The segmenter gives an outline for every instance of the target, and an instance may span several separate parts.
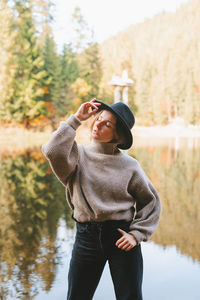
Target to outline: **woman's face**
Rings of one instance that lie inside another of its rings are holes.
[[[101,142],[109,142],[116,138],[116,116],[109,111],[108,110],[104,110],[98,117],[93,126],[91,134],[93,139],[98,141]]]

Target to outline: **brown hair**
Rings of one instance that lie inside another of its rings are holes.
[[[121,144],[125,142],[124,136],[125,137],[122,127],[122,126],[119,120],[115,114],[114,115],[116,116],[116,120],[115,131],[116,136],[115,140],[112,140],[112,142],[119,142],[119,144]],[[94,125],[94,124],[103,111],[104,111],[106,110],[102,110],[95,115],[90,127],[90,131],[91,133]]]

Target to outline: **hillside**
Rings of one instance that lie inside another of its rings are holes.
[[[121,75],[124,69],[128,70],[129,77],[133,79],[135,83],[133,88],[129,89],[129,95],[130,105],[134,110],[136,114],[138,124],[143,125],[166,124],[170,122],[173,118],[181,117],[185,120],[186,124],[200,124],[200,33],[199,35],[200,21],[199,13],[200,9],[200,1],[196,0],[192,0],[184,4],[174,13],[168,13],[164,12],[155,16],[154,18],[148,19],[142,23],[131,26],[126,30],[107,40],[100,45],[101,49],[101,56],[103,67],[103,75],[100,95],[107,99],[113,99],[113,87],[107,85],[113,75]]]

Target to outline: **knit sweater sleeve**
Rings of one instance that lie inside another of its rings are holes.
[[[44,155],[48,160],[53,171],[62,184],[66,186],[69,178],[75,169],[78,162],[78,149],[77,145],[75,141],[76,130],[81,124],[78,118],[71,114],[67,121],[61,121],[58,129],[52,133],[50,139],[47,143],[42,146],[42,151]]]
[[[161,204],[159,196],[155,188],[147,176],[142,169],[138,163],[135,173],[134,173],[130,183],[130,192],[133,196],[136,202],[136,212],[135,217],[133,221],[130,226],[130,231],[129,233],[133,234],[136,239],[138,244],[143,241],[147,241],[151,236],[157,228],[160,216],[161,210]]]

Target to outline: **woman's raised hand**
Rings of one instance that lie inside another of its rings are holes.
[[[96,98],[93,98],[90,102],[86,102],[82,104],[81,105],[75,114],[76,117],[81,121],[87,120],[89,118],[93,115],[98,111],[98,106],[99,106],[102,104],[95,102]],[[94,109],[90,111],[90,108],[92,108]]]

